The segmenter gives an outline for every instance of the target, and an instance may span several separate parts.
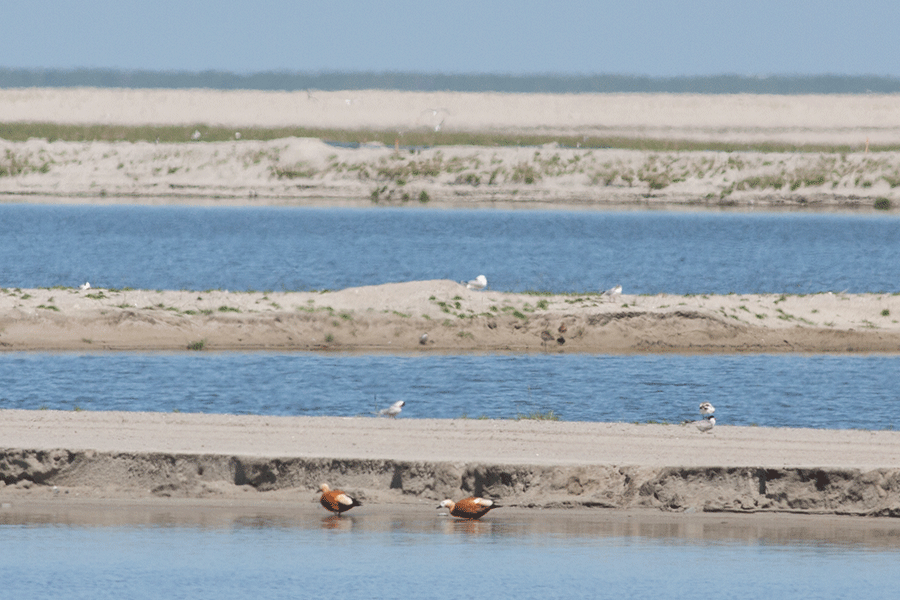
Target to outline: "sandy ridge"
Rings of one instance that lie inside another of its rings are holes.
[[[57,449],[116,453],[215,454],[262,458],[292,457],[435,462],[484,462],[494,464],[554,466],[617,465],[652,467],[685,467],[834,468],[857,469],[900,468],[900,432],[717,426],[711,435],[683,425],[460,419],[397,419],[354,417],[282,417],[214,414],[3,410],[0,428],[3,446],[37,450]]]
[[[368,503],[398,505],[474,493],[503,500],[505,506],[638,508],[723,512],[798,512],[900,517],[900,434],[892,432],[843,431],[718,427],[709,435],[681,425],[638,425],[599,423],[250,416],[104,412],[0,411],[0,439],[8,449],[0,451],[0,498],[131,498],[192,498],[306,502],[320,481],[338,482]]]
[[[541,147],[503,147],[447,146],[413,149],[397,149],[376,144],[356,148],[336,147],[316,139],[288,138],[278,140],[195,143],[65,142],[34,139],[24,142],[0,142],[0,193],[13,201],[54,202],[334,206],[408,205],[412,206],[570,208],[666,207],[717,208],[722,207],[874,210],[875,199],[886,198],[895,209],[900,202],[900,152],[832,154],[828,153],[694,152],[564,148],[552,143]]]
[[[873,94],[862,95],[664,94],[625,93],[603,94],[524,94],[372,90],[275,92],[250,90],[71,88],[0,89],[0,111],[7,122],[51,122],[83,124],[207,124],[236,127],[309,127],[347,129],[394,129],[400,134],[414,129],[448,131],[533,131],[566,134],[638,136],[661,139],[706,139],[848,144],[896,143],[900,134],[900,111],[895,95]]]
[[[0,348],[9,350],[183,350],[189,348],[213,350],[293,350],[383,352],[585,352],[589,353],[830,352],[900,352],[900,296],[893,294],[859,294],[680,296],[667,295],[606,297],[601,292],[551,296],[468,290],[463,284],[445,280],[385,284],[325,292],[261,292],[113,290],[93,288],[7,289],[0,292]]]

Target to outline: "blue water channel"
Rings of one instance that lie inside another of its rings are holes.
[[[0,408],[103,411],[107,410],[327,416],[369,416],[397,400],[406,401],[402,418],[511,418],[551,412],[563,420],[614,422],[679,422],[697,417],[699,402],[713,402],[720,424],[825,428],[900,429],[900,388],[897,384],[900,355],[833,356],[829,355],[652,355],[630,356],[584,355],[362,355],[321,353],[184,353],[0,353]]]
[[[484,273],[492,289],[503,291],[541,290],[557,293],[599,291],[621,283],[626,294],[881,292],[900,292],[900,217],[889,213],[876,215],[704,212],[632,212],[453,210],[398,208],[349,209],[0,204],[0,287],[73,287],[88,281],[95,287],[154,289],[296,291],[334,289],[391,282],[436,279],[467,280]]]
[[[459,522],[435,513],[378,514],[337,517],[241,514],[222,521],[216,518],[215,509],[203,510],[194,523],[171,522],[159,507],[155,514],[137,516],[157,523],[70,523],[42,519],[40,514],[12,519],[0,509],[0,575],[9,598],[146,599],[201,598],[235,599],[327,596],[341,598],[454,598],[464,596],[484,598],[744,598],[749,599],[894,598],[900,583],[900,550],[897,525],[878,525],[872,533],[843,523],[846,529],[813,519],[760,526],[751,518],[738,519],[673,517],[642,522],[640,515],[606,523],[598,514],[581,511],[568,515],[526,515],[521,511],[504,516],[498,511],[481,522]]]

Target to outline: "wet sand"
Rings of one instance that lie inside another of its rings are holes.
[[[389,504],[365,506],[338,519],[330,516],[315,502],[298,493],[298,500],[294,502],[156,498],[126,499],[29,498],[25,501],[0,501],[0,523],[10,525],[62,525],[84,527],[188,527],[229,530],[252,522],[255,526],[299,529],[320,528],[364,528],[366,532],[432,531],[435,521],[452,528],[446,532],[470,531],[476,534],[491,531],[493,524],[504,526],[502,534],[519,536],[544,535],[590,537],[632,537],[717,542],[780,544],[829,544],[850,545],[874,550],[893,549],[900,530],[900,521],[892,519],[774,513],[739,514],[725,513],[668,513],[650,509],[613,510],[595,509],[540,509],[502,507],[480,522],[462,523],[447,518],[445,511],[436,510],[436,503],[427,501],[395,507]]]

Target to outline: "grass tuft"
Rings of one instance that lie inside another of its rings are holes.
[[[560,416],[550,409],[549,411],[543,413],[539,412],[534,412],[527,414],[517,414],[516,420],[530,420],[553,421],[560,421]]]

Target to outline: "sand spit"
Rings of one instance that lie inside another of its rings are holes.
[[[861,95],[667,94],[622,93],[604,94],[543,94],[440,92],[414,92],[378,90],[276,92],[272,91],[187,89],[35,88],[0,90],[0,112],[5,122],[49,122],[72,124],[153,125],[203,124],[239,128],[305,127],[350,130],[394,130],[402,140],[403,133],[416,130],[441,132],[474,131],[536,133],[655,139],[715,140],[752,142],[767,141],[806,144],[858,145],[861,151],[867,139],[873,144],[896,144],[900,138],[900,110],[896,95],[873,94]]]
[[[449,146],[400,150],[375,144],[354,148],[332,146],[318,139],[288,138],[276,140],[197,143],[65,142],[33,139],[26,142],[0,142],[0,193],[12,201],[45,202],[319,206],[408,206],[535,208],[658,208],[665,207],[842,210],[874,210],[876,199],[882,199],[879,208],[900,206],[900,152],[834,154],[830,153],[692,152],[562,148],[553,143],[539,147],[501,147]]]
[[[597,293],[555,296],[468,290],[465,285],[447,279],[387,284],[323,292],[258,292],[113,290],[96,288],[4,289],[0,293],[0,349],[9,351],[204,350],[338,351],[343,352],[503,352],[607,353],[880,352],[900,352],[900,295],[823,293],[814,295],[636,296],[626,294],[613,299]]]
[[[561,422],[245,416],[149,413],[32,411],[0,411],[0,436],[6,449],[0,452],[0,500],[183,498],[310,503],[320,482],[329,481],[356,495],[366,504],[414,504],[475,493],[498,499],[507,507],[653,509],[694,512],[786,512],[900,517],[900,433],[732,427],[723,426],[706,435],[686,426]]]
[[[661,206],[833,209],[872,209],[876,200],[900,207],[900,152],[867,152],[900,143],[900,104],[893,95],[768,96],[764,95],[427,93],[370,90],[346,92],[285,92],[183,90],[69,89],[0,89],[0,113],[5,123],[101,124],[114,126],[180,125],[198,133],[197,142],[187,133],[184,143],[23,141],[0,141],[0,193],[18,201],[112,202],[321,205],[424,204],[442,206],[580,207]],[[850,150],[842,153],[796,152],[792,153],[659,151],[543,147],[474,147],[466,146],[404,147],[405,132],[430,132],[436,144],[454,132],[485,132],[514,138],[518,134],[655,141],[678,146],[678,142],[816,145],[839,146]],[[313,139],[288,138],[263,142],[236,138],[242,128],[300,127],[349,131],[396,131],[395,145],[369,144],[361,132],[359,148],[338,147]],[[234,128],[234,141],[204,142],[203,126]]]

